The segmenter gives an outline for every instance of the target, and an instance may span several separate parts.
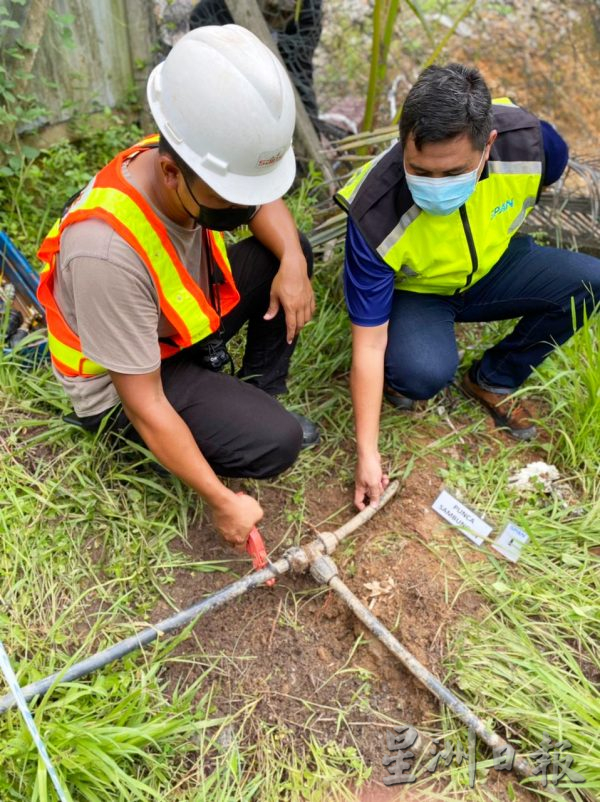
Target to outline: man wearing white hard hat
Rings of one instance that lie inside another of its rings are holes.
[[[286,72],[268,48],[246,29],[232,25],[197,29],[184,36],[148,78],[148,100],[160,135],[149,137],[116,156],[68,206],[42,244],[38,255],[45,263],[38,294],[46,310],[53,369],[75,408],[71,420],[94,431],[109,417],[111,427],[148,446],[160,463],[197,491],[211,507],[216,528],[232,546],[241,548],[263,513],[256,499],[227,489],[218,476],[267,477],[279,474],[294,462],[301,448],[318,442],[318,430],[310,421],[287,411],[274,397],[286,391],[286,377],[297,334],[314,314],[310,245],[299,233],[282,199],[296,175],[292,141],[296,101]],[[246,352],[236,377],[226,368],[233,365],[225,343],[248,322]],[[246,224],[253,236],[226,248],[222,232]]]

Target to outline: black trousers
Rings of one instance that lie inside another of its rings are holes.
[[[273,396],[286,392],[286,379],[295,343],[287,344],[285,318],[282,308],[272,321],[264,321],[263,317],[269,305],[271,283],[279,267],[279,260],[253,237],[231,246],[228,251],[232,270],[241,299],[237,306],[223,318],[224,340],[229,340],[248,322],[246,346],[242,365],[236,377],[225,371],[215,372],[200,366],[202,344],[185,349],[162,363],[161,376],[165,394],[170,403],[187,424],[204,456],[218,475],[229,477],[268,478],[277,475],[293,464],[297,457],[302,443],[302,431],[298,422]],[[139,444],[142,440],[121,410],[113,428]],[[307,239],[301,234],[302,247],[307,260],[309,275],[312,275],[312,252]]]

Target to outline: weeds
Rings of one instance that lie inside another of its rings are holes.
[[[484,415],[451,391],[408,417],[383,409],[381,448],[392,475],[407,478],[424,457],[439,457],[445,481],[500,528],[509,517],[532,535],[518,566],[509,565],[493,553],[474,562],[471,545],[452,539],[465,584],[485,600],[484,616],[464,620],[447,651],[448,680],[480,714],[501,722],[510,740],[533,752],[544,732],[571,742],[575,769],[586,777],[586,786],[571,790],[575,800],[591,799],[600,788],[600,707],[595,687],[600,676],[598,609],[599,590],[600,498],[597,471],[600,358],[596,317],[538,371],[529,389],[546,400],[545,437],[534,453],[556,463],[575,493],[572,504],[555,495],[515,496],[505,479],[532,454],[531,446],[512,445],[484,427]],[[181,567],[197,573],[228,570],[227,562],[192,559],[171,547],[203,513],[197,497],[177,481],[156,476],[146,451],[71,430],[61,420],[68,407],[48,367],[24,371],[13,357],[0,358],[2,429],[0,433],[0,597],[0,633],[24,685],[131,634],[152,619],[158,602],[173,604],[169,592]],[[306,734],[259,719],[256,697],[244,698],[233,715],[217,715],[215,700],[222,683],[221,668],[185,633],[80,682],[66,684],[32,707],[39,727],[74,801],[161,799],[182,802],[294,802],[352,798],[352,790],[371,776],[352,737],[351,713],[374,715],[370,699],[377,677],[355,664],[357,640],[345,663],[319,686],[332,696],[327,708],[306,702]],[[323,447],[307,454],[282,478],[255,486],[256,493],[281,492],[281,546],[305,537],[306,510],[322,488],[339,486],[338,510],[328,509],[318,526],[329,529],[334,518],[349,514],[353,464],[352,413],[347,386],[351,347],[340,279],[340,248],[315,270],[319,316],[304,330],[294,361],[289,405],[319,420],[323,431]],[[7,215],[13,235],[31,257],[38,237],[65,195],[117,149],[132,140],[129,132],[109,132],[104,141],[111,154],[95,149],[92,160],[64,145],[24,172],[11,203],[21,216]],[[53,798],[18,714],[12,712],[0,719],[3,764],[0,770],[0,798],[44,802]],[[274,617],[281,630],[300,634],[305,627],[304,610],[323,590],[289,591]],[[467,355],[496,339],[503,323],[476,333],[461,329],[461,343]],[[464,769],[439,776],[446,787],[439,799],[464,799]],[[340,743],[317,737],[314,730],[320,716],[332,718]],[[392,525],[373,545],[374,554],[398,547],[399,534]],[[356,570],[357,551],[349,542],[340,554],[346,575]],[[414,787],[415,798],[436,799],[429,780]],[[167,681],[171,668],[189,669],[179,684]],[[484,787],[468,796],[474,800],[495,799]],[[455,721],[442,718],[441,732],[456,732]],[[346,707],[335,696],[342,685],[348,691]],[[297,208],[306,208],[307,186]],[[457,598],[445,587],[449,606]],[[380,726],[396,723],[381,715]],[[440,560],[450,554],[438,546]]]
[[[558,491],[518,494],[507,484],[507,477],[523,459],[522,447],[496,447],[493,460],[480,450],[478,460],[448,461],[444,474],[447,482],[460,491],[500,529],[510,518],[529,533],[531,539],[518,564],[512,567],[491,553],[486,562],[468,560],[461,545],[454,547],[461,560],[463,577],[487,602],[489,612],[481,621],[465,620],[450,646],[447,663],[458,686],[473,702],[479,715],[493,710],[513,741],[521,742],[523,751],[535,753],[546,733],[555,742],[568,742],[574,770],[586,778],[583,786],[563,779],[560,786],[578,800],[593,799],[600,789],[600,697],[596,688],[600,672],[600,620],[597,615],[600,598],[600,497],[597,472],[598,456],[598,318],[591,318],[569,344],[557,351],[537,373],[537,383],[529,390],[544,398],[549,408],[542,423],[551,439],[545,446],[549,458],[567,474],[568,485],[578,493],[564,498]]]

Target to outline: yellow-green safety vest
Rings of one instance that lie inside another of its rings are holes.
[[[372,250],[396,272],[396,287],[409,291],[448,295],[461,292],[486,275],[499,260],[511,240],[535,205],[542,187],[544,164],[543,140],[538,119],[506,98],[493,100],[493,127],[499,132],[487,163],[474,192],[463,206],[447,216],[432,215],[416,206],[409,191],[404,174],[402,147],[398,143],[359,169],[334,198],[348,214]]]

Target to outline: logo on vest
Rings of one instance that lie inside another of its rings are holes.
[[[492,220],[498,215],[508,210],[509,209],[514,207],[514,199],[508,199],[498,206],[494,208],[491,214],[490,220]]]

